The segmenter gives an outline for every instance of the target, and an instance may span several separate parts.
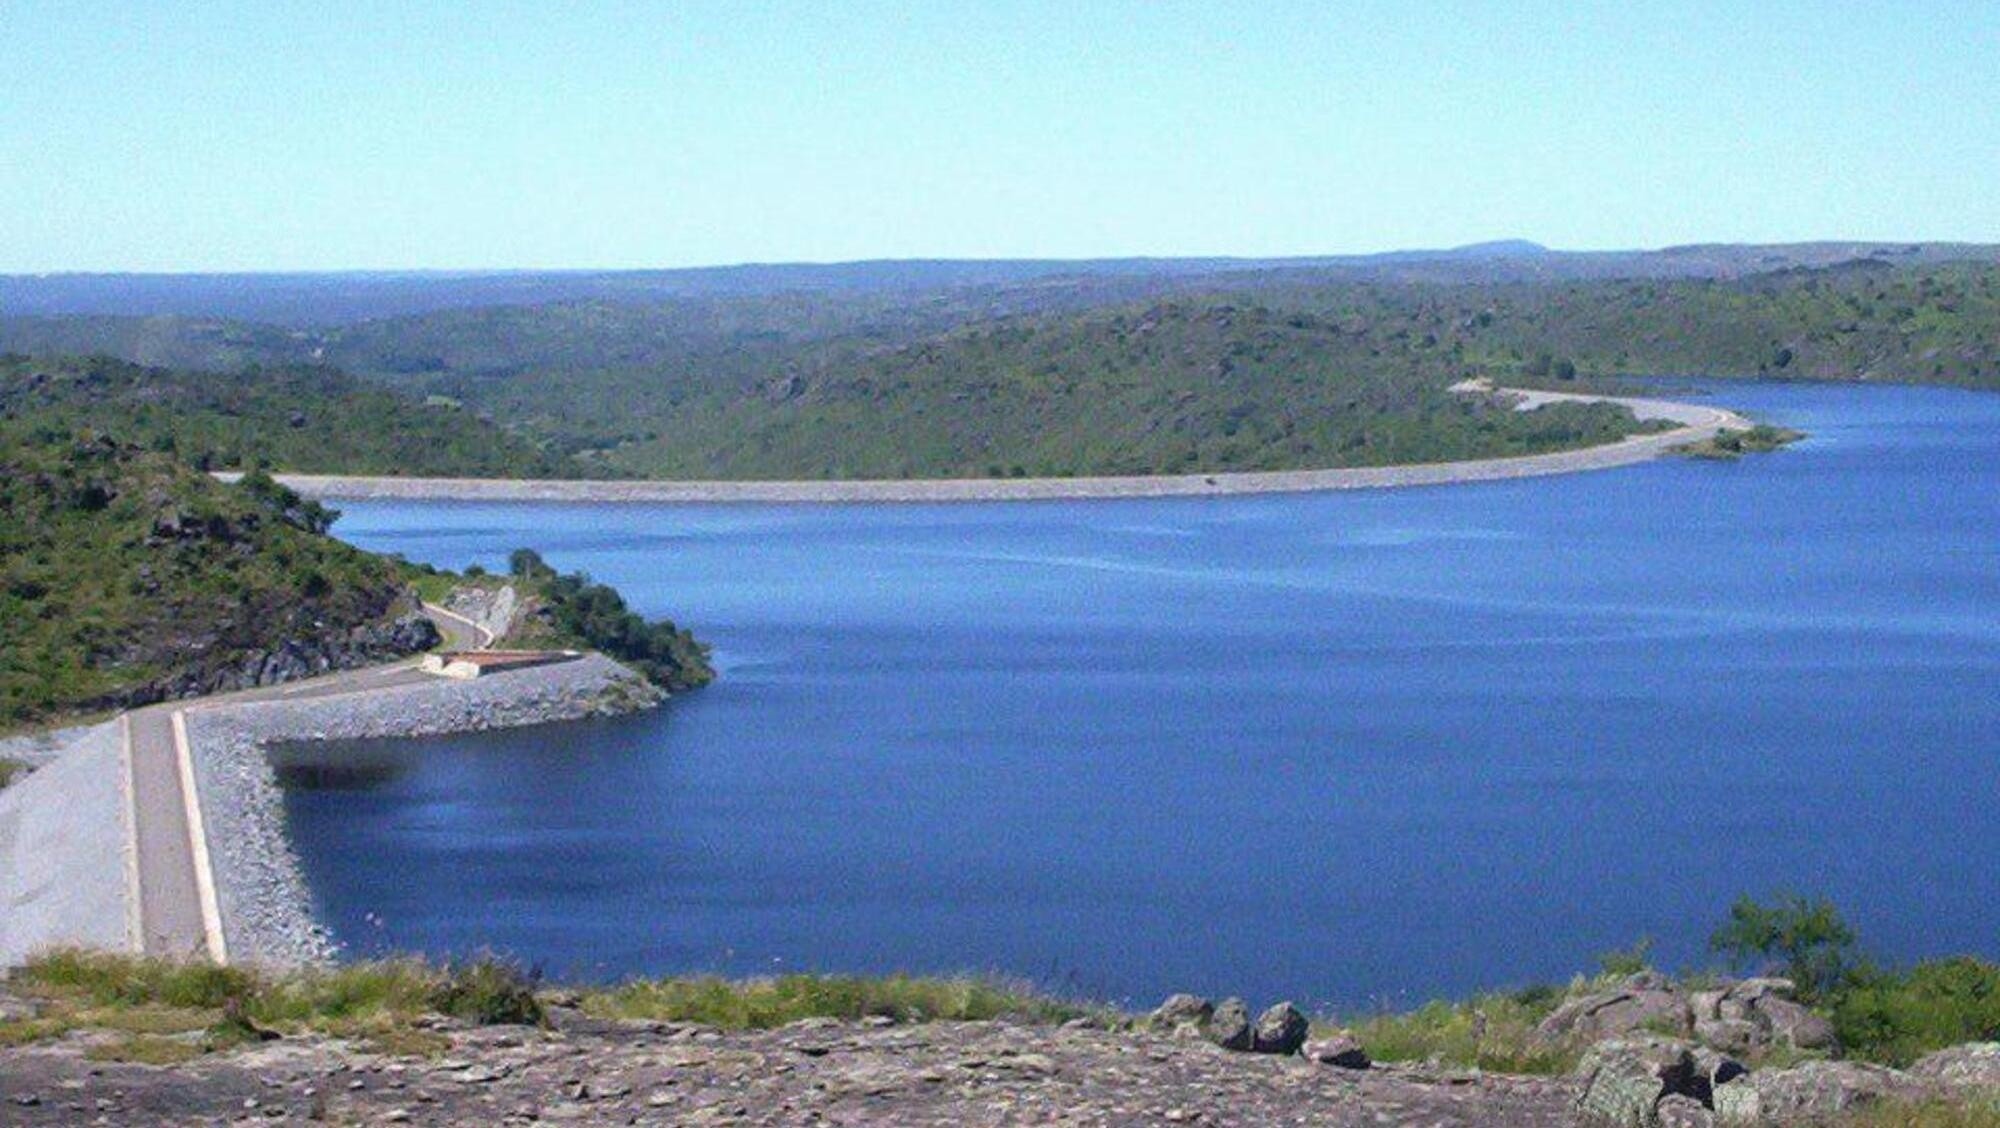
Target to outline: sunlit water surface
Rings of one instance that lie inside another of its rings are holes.
[[[931,506],[348,505],[338,531],[354,543],[444,565],[498,568],[520,544],[619,586],[645,613],[676,617],[716,644],[721,681],[647,716],[523,731],[325,750],[365,769],[293,781],[288,814],[324,916],[354,951],[503,949],[572,977],[677,972],[987,970],[1142,1004],[1171,989],[1362,1006],[1566,975],[1647,934],[1667,964],[1700,962],[1704,937],[1734,896],[1789,887],[1829,894],[1887,956],[2000,952],[2000,396],[1917,389],[1733,386],[1722,400],[1814,436],[1791,451],[1729,464],[1668,461],[1607,473],[1433,489],[1256,498]]]

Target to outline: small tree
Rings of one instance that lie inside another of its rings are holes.
[[[1745,894],[1731,906],[1728,920],[1710,938],[1710,950],[1728,956],[1736,969],[1778,967],[1795,983],[1803,1000],[1821,999],[1842,985],[1859,966],[1855,935],[1829,900],[1781,891],[1768,906]]]
[[[527,548],[518,548],[509,555],[509,568],[511,575],[524,579],[538,581],[553,579],[557,573],[534,550]]]

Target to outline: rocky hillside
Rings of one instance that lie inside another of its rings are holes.
[[[170,457],[88,432],[0,422],[0,726],[70,713],[269,683],[411,653],[434,644],[436,631],[416,611],[398,565],[326,536],[333,514],[258,475],[228,487]]]

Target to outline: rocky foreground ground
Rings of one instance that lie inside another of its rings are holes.
[[[698,1024],[605,1019],[553,1000],[541,1025],[472,1025],[434,1015],[408,1033],[423,1044],[399,1055],[316,1034],[275,1037],[162,1067],[121,1060],[114,1036],[87,1031],[0,1051],[0,1125],[263,1123],[486,1125],[553,1121],[590,1124],[1209,1125],[1658,1126],[1898,1124],[1897,1110],[1946,1099],[1955,1107],[2000,1100],[2000,1044],[1946,1050],[1907,1071],[1817,1058],[1778,1068],[1751,1068],[1706,1044],[1633,1029],[1637,1021],[1657,1022],[1663,991],[1648,984],[1601,993],[1559,1017],[1570,1028],[1619,1025],[1583,1052],[1578,1067],[1556,1076],[1514,1076],[1435,1066],[1376,1063],[1347,1035],[1308,1041],[1304,1018],[1283,1004],[1252,1021],[1239,1004],[1177,996],[1143,1019],[1084,1018],[1058,1026],[1001,1021],[919,1022],[809,1018],[772,1030],[728,1031]],[[35,1003],[0,990],[0,1019],[33,1019]],[[1754,1024],[1757,1001],[1778,1001],[1762,986],[1738,999]]]
[[[556,1009],[549,1028],[440,1026],[452,1042],[445,1054],[430,1058],[389,1058],[319,1038],[289,1038],[168,1068],[92,1061],[86,1040],[0,1051],[0,1123],[25,1125],[237,1123],[299,1121],[476,1125],[553,1121],[592,1124],[692,1124],[1103,1125],[1144,1124],[1527,1126],[1574,1124],[1578,1085],[1567,1078],[1520,1078],[1404,1067],[1343,1068],[1302,1057],[1238,1053],[1172,1034],[984,1022],[883,1025],[811,1019],[772,1031],[728,1032],[675,1024],[605,1022]]]

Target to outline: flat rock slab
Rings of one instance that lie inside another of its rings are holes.
[[[1112,1124],[1517,1126],[1574,1124],[1575,1083],[1566,1079],[1432,1074],[1389,1067],[1356,1072],[1289,1058],[1231,1053],[1206,1043],[1155,1035],[987,1022],[884,1027],[820,1024],[774,1031],[723,1033],[701,1028],[638,1024],[592,1033],[490,1028],[455,1034],[452,1049],[437,1059],[387,1059],[321,1039],[295,1039],[164,1069],[87,1061],[79,1044],[0,1051],[0,1123],[62,1126],[98,1122],[132,1125],[324,1119],[331,1122],[488,1126],[532,1120],[584,1123],[695,1124],[1100,1125]]]

